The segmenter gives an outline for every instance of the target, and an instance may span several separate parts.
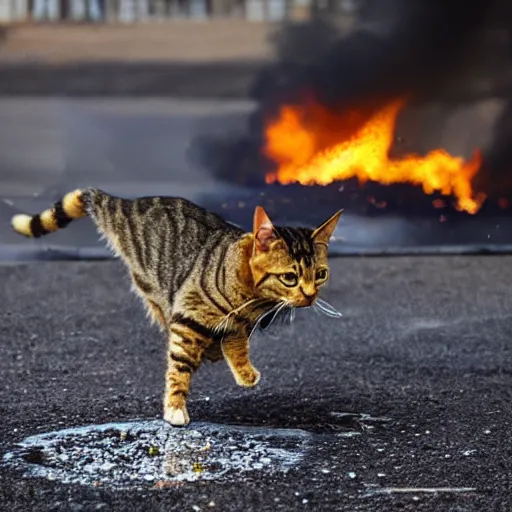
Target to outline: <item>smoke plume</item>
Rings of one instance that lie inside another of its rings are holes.
[[[489,27],[508,30],[511,10],[505,1],[475,0],[373,0],[365,3],[359,14],[358,28],[348,34],[341,33],[335,23],[319,13],[310,22],[288,24],[281,28],[274,37],[276,59],[257,76],[250,91],[251,98],[257,102],[258,107],[248,120],[247,133],[236,137],[229,134],[223,138],[204,136],[196,140],[193,147],[202,164],[221,179],[247,184],[260,184],[272,165],[262,154],[264,124],[278,112],[280,105],[303,101],[304,94],[312,94],[317,101],[324,105],[342,112],[347,105],[360,105],[366,115],[370,116],[385,102],[398,96],[407,97],[413,102],[450,97],[462,78],[466,81],[471,72],[487,60],[488,46],[482,45],[482,36]],[[512,122],[501,121],[508,131]]]

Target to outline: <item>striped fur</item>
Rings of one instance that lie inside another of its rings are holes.
[[[125,263],[131,276],[133,289],[141,298],[151,319],[158,324],[168,339],[167,366],[163,417],[173,425],[186,425],[189,421],[186,403],[193,374],[205,359],[213,361],[225,359],[238,385],[246,387],[256,386],[261,376],[249,359],[249,338],[263,314],[285,307],[301,307],[313,305],[320,289],[328,280],[327,252],[329,240],[337,224],[341,211],[316,229],[274,226],[261,206],[255,209],[253,232],[246,232],[226,222],[219,216],[203,209],[184,199],[164,197],[146,197],[130,200],[116,197],[93,188],[70,192],[50,209],[34,216],[16,215],[11,223],[17,232],[30,237],[39,237],[65,227],[73,220],[85,216],[90,217],[115,254]]]
[[[65,195],[63,199],[54,204],[52,208],[46,210],[39,214],[32,216],[21,214],[14,216],[12,220],[12,224],[15,231],[28,237],[32,237],[37,238],[66,227],[72,220],[82,217],[86,215],[82,198],[82,190],[76,190]]]

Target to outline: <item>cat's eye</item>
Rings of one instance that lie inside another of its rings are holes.
[[[315,279],[318,282],[324,281],[327,279],[328,273],[327,269],[321,269],[316,272]]]
[[[296,287],[298,283],[298,279],[296,274],[292,272],[287,272],[289,273],[285,273],[278,276],[280,281],[286,286],[291,287]]]

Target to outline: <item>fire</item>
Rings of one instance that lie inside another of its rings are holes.
[[[485,197],[474,192],[470,182],[481,166],[481,156],[478,150],[469,161],[451,155],[443,149],[436,149],[424,156],[410,154],[397,158],[391,158],[388,153],[394,141],[396,119],[404,103],[403,99],[388,103],[381,108],[365,114],[363,109],[349,111],[341,115],[329,111],[314,101],[307,101],[302,106],[290,105],[282,107],[277,118],[269,122],[266,128],[265,155],[276,164],[277,170],[266,175],[267,183],[278,182],[284,184],[296,182],[306,185],[318,184],[323,185],[356,177],[363,184],[369,180],[383,184],[408,183],[421,186],[427,195],[437,191],[444,195],[456,197],[456,208],[473,214],[478,211]]]

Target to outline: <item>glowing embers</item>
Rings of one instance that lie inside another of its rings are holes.
[[[268,120],[265,131],[265,142],[264,153],[275,165],[276,170],[266,175],[267,183],[277,182],[287,184],[296,182],[306,185],[325,185],[333,182],[357,178],[360,183],[371,181],[387,185],[398,183],[408,183],[421,186],[427,195],[437,191],[446,196],[454,196],[457,209],[476,214],[485,199],[484,195],[475,193],[471,182],[481,165],[481,154],[477,150],[469,161],[451,155],[443,149],[433,150],[424,156],[409,154],[396,158],[390,158],[389,153],[394,141],[396,120],[404,102],[397,100],[376,108],[362,107],[342,110],[344,112],[332,112],[310,98],[301,104],[282,106],[276,117]]]
[[[121,488],[164,488],[201,480],[243,479],[255,472],[271,475],[277,472],[284,472],[300,463],[307,449],[310,435],[304,431],[228,426],[209,424],[197,424],[185,429],[172,428],[165,422],[157,420],[85,426],[37,435],[27,438],[17,445],[16,449],[4,456],[4,465],[22,471],[25,477],[39,477],[64,483]]]

